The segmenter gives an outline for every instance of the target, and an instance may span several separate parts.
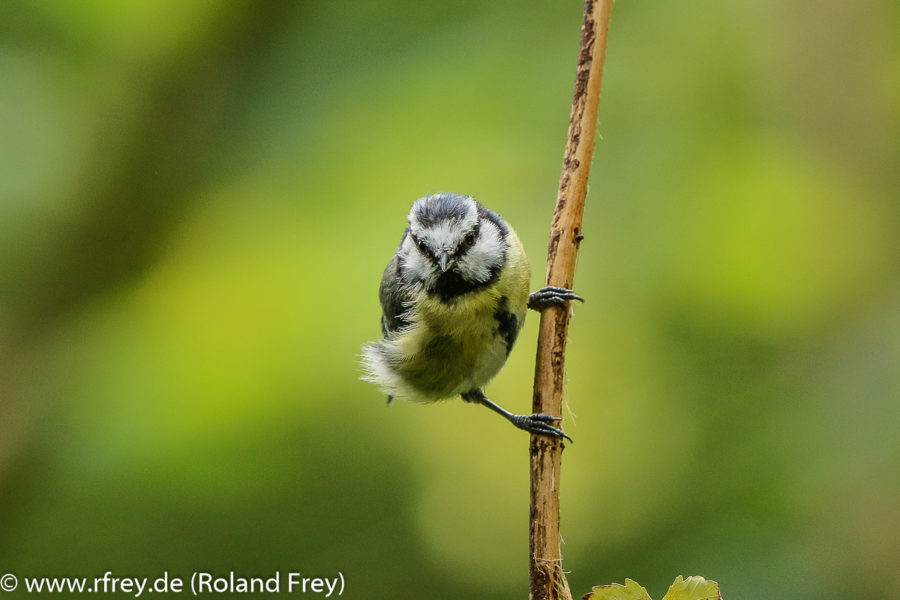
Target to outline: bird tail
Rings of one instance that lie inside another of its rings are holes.
[[[390,341],[377,341],[363,345],[360,361],[362,372],[360,379],[375,384],[383,392],[388,395],[388,405],[397,396],[404,395],[402,381],[394,366],[393,353]]]

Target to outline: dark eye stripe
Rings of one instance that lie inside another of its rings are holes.
[[[429,257],[433,257],[433,254],[430,249],[424,241],[411,234],[410,236],[417,248],[425,255]]]

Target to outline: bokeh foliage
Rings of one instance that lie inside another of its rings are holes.
[[[538,287],[565,136],[581,13],[580,2],[242,2],[86,2],[0,3],[0,570],[24,575],[181,574],[203,569],[265,575],[277,569],[346,576],[350,598],[510,598],[527,590],[527,438],[486,411],[454,401],[439,406],[393,405],[356,378],[359,346],[379,334],[376,288],[413,199],[431,190],[471,193],[513,222],[530,254]],[[579,595],[598,583],[636,578],[657,598],[677,573],[698,573],[717,580],[731,597],[755,597],[765,579],[767,599],[882,597],[896,588],[900,537],[900,268],[898,263],[900,98],[900,11],[894,2],[618,1],[614,10],[595,161],[576,286],[589,302],[575,308],[568,359],[569,432],[577,441],[563,455],[563,534],[571,587]],[[528,409],[537,318],[530,317],[513,357],[487,393],[520,413]]]

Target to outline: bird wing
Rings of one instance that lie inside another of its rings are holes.
[[[381,323],[383,336],[386,338],[410,323],[406,318],[407,309],[413,299],[408,287],[404,283],[400,275],[399,266],[399,259],[396,254],[388,264],[384,272],[379,291],[379,295],[383,313]]]

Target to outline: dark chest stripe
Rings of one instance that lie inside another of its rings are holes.
[[[504,340],[507,346],[506,352],[508,356],[517,338],[519,331],[518,317],[509,311],[508,300],[505,296],[501,299],[494,316],[495,319],[498,323],[498,333]]]

